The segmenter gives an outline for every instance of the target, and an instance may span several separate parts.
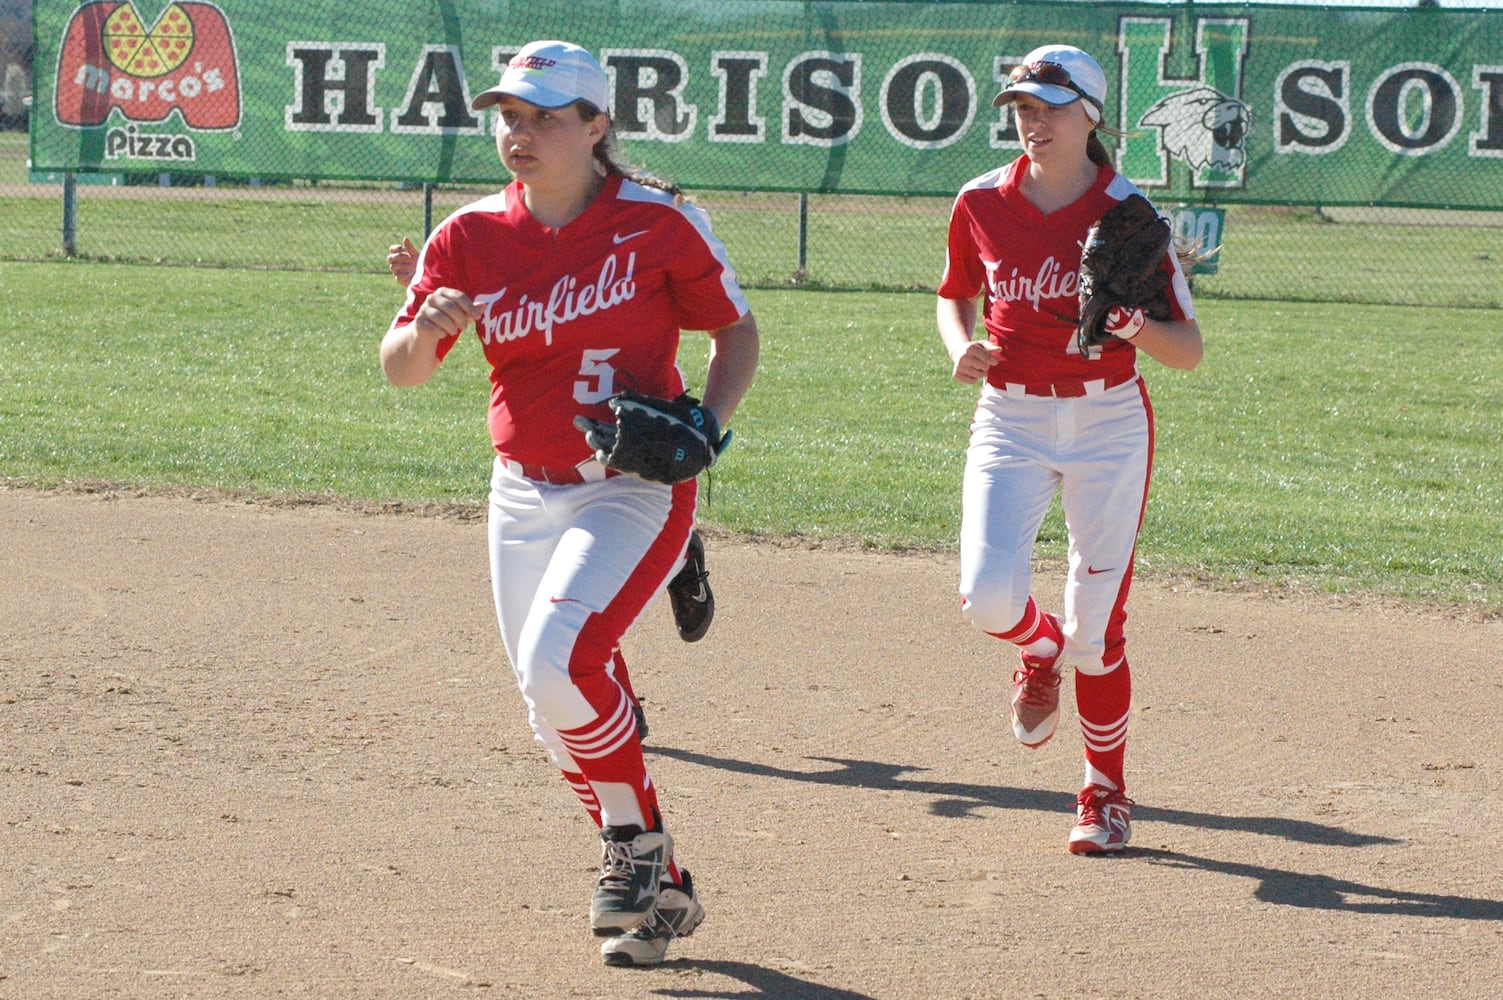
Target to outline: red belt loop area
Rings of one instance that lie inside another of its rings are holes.
[[[1007,383],[1005,387],[1015,392],[1020,390],[1023,395],[1031,396],[1061,398],[1075,398],[1089,395],[1090,387],[1101,386],[1096,391],[1102,392],[1120,386],[1136,379],[1138,374],[1135,369],[1113,375],[1104,379],[1074,382],[1030,384]]]
[[[553,485],[576,485],[588,482],[596,482],[618,475],[616,470],[603,467],[598,461],[593,460],[583,463],[583,467],[548,467],[504,459],[510,472],[528,479]]]

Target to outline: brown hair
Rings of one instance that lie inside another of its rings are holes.
[[[1111,154],[1097,133],[1104,133],[1115,138],[1124,138],[1132,134],[1108,126],[1103,123],[1097,123],[1089,136],[1087,146],[1087,157],[1095,164],[1115,168]],[[1173,238],[1173,245],[1182,267],[1186,268],[1214,256],[1222,248],[1205,248],[1199,239],[1189,243],[1177,234]]]
[[[616,159],[616,135],[613,121],[604,136],[594,147],[593,154],[596,162],[605,175],[619,175],[642,185],[664,191],[673,195],[676,201],[681,203],[686,196],[677,184],[637,168],[624,165]],[[604,113],[588,101],[578,101],[575,105],[582,119],[587,122]]]
[[[1101,165],[1114,166],[1111,155],[1100,138],[1098,133],[1104,133],[1115,138],[1123,138],[1129,134],[1107,125],[1103,122],[1096,122],[1088,139],[1087,148],[1087,155],[1091,162]]]

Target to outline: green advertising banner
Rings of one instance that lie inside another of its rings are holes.
[[[494,147],[494,111],[471,112],[469,98],[493,83],[509,57],[530,39],[563,37],[593,49],[612,79],[614,120],[627,159],[691,188],[942,195],[1020,152],[1009,115],[990,103],[1009,70],[1039,43],[1079,45],[1101,61],[1111,85],[1105,112],[1121,171],[1161,201],[1503,209],[1503,11],[1136,4],[795,2],[791,0],[642,0],[558,2],[483,0],[317,4],[261,0],[36,0],[31,158],[36,171],[164,172],[247,177],[498,183],[504,179]]]

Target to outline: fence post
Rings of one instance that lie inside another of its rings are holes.
[[[432,230],[433,196],[436,186],[432,183],[424,183],[424,213],[423,232],[425,243]]]
[[[75,173],[68,172],[64,175],[63,190],[62,244],[64,253],[70,257],[76,256],[77,230],[77,183]]]
[[[795,284],[802,284],[807,278],[808,218],[808,196],[806,192],[800,192],[798,198],[798,235],[797,266],[793,277]]]

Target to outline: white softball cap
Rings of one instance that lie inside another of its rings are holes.
[[[994,105],[999,107],[1014,100],[1019,94],[1030,94],[1056,107],[1084,99],[1085,109],[1094,122],[1100,122],[1107,89],[1106,77],[1098,63],[1080,48],[1064,45],[1047,45],[1032,50],[1011,73],[1008,85],[994,98]]]
[[[503,95],[512,95],[542,108],[560,108],[583,100],[604,113],[609,111],[609,88],[606,75],[600,64],[586,49],[571,43],[554,40],[542,40],[528,43],[510,60],[497,85],[481,93],[472,100],[472,110],[481,110],[498,103]]]

